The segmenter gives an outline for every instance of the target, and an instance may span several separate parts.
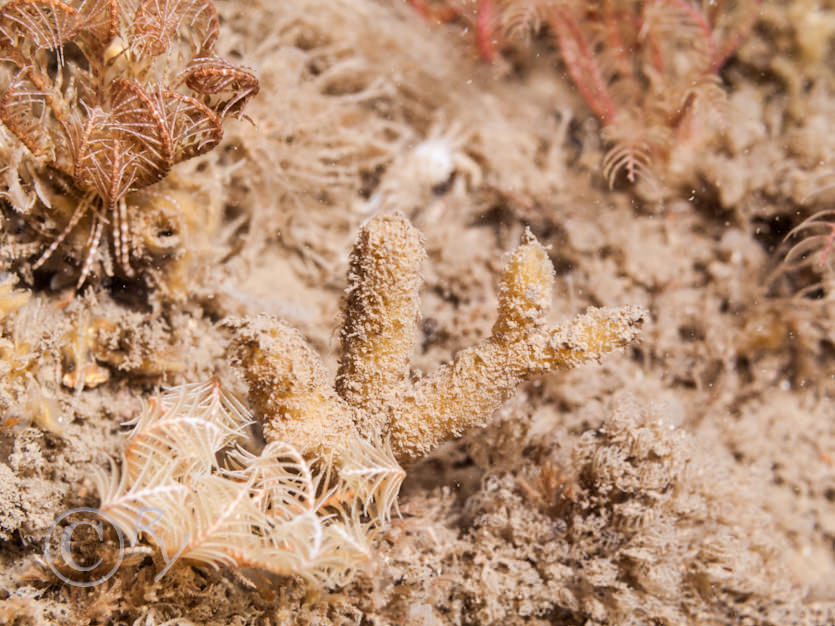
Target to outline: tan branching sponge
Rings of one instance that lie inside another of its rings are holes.
[[[418,459],[440,443],[461,434],[467,428],[485,423],[521,382],[532,376],[600,359],[602,355],[622,347],[634,339],[645,314],[641,308],[629,306],[617,309],[591,309],[566,325],[553,327],[544,323],[551,304],[554,271],[544,247],[527,231],[520,246],[511,254],[500,282],[498,316],[490,337],[461,353],[430,375],[414,382],[409,375],[409,357],[414,346],[418,319],[419,268],[425,257],[421,236],[403,215],[384,215],[369,220],[361,230],[351,258],[345,318],[341,335],[343,352],[335,387],[329,387],[320,361],[298,332],[269,317],[229,320],[225,323],[235,330],[234,356],[248,383],[250,399],[268,440],[290,442],[306,455],[342,457],[345,439],[356,434],[375,445],[387,444],[402,463]]]
[[[369,412],[377,412],[384,407],[391,393],[408,378],[410,357],[416,341],[416,324],[420,316],[418,295],[421,283],[420,268],[426,256],[421,235],[401,216],[377,218],[372,226],[361,230],[351,256],[345,322],[341,332],[343,351],[335,389],[344,400]]]

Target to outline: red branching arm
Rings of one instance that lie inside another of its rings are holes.
[[[495,19],[493,3],[492,0],[479,0],[477,26],[477,38],[478,48],[482,59],[488,62],[494,62],[497,53],[494,37],[494,23]]]
[[[556,36],[561,54],[571,77],[585,101],[604,125],[610,124],[615,117],[617,109],[595,58],[576,22],[565,10],[555,7],[551,15],[551,26]]]

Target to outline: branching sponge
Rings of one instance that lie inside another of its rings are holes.
[[[352,254],[342,340],[342,357],[334,389],[327,385],[322,364],[298,332],[269,317],[229,320],[225,323],[236,330],[234,356],[249,385],[250,399],[269,441],[290,441],[308,454],[319,456],[339,454],[340,444],[348,433],[356,433],[371,443],[388,443],[401,463],[417,459],[442,442],[461,434],[467,428],[485,423],[521,382],[535,375],[599,359],[604,354],[627,345],[635,336],[645,313],[639,308],[591,309],[566,325],[553,327],[544,322],[550,306],[555,273],[546,252],[529,231],[510,257],[500,281],[498,315],[490,337],[459,354],[432,374],[415,381],[409,377],[409,357],[415,342],[419,312],[420,266],[425,257],[421,236],[402,214],[376,216],[363,226]]]

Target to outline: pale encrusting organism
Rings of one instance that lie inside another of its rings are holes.
[[[57,435],[63,433],[64,427],[70,420],[65,407],[75,402],[67,391],[97,387],[109,379],[109,371],[100,366],[92,354],[95,326],[104,319],[92,314],[97,304],[93,298],[83,296],[63,308],[59,308],[40,295],[17,287],[17,278],[0,273],[0,435],[24,428],[31,424]]]
[[[535,375],[596,360],[634,340],[646,312],[639,308],[591,309],[566,325],[553,327],[543,322],[551,302],[554,271],[545,249],[528,230],[520,246],[510,254],[500,281],[498,315],[491,335],[427,376],[415,379],[409,368],[419,317],[420,268],[425,256],[422,237],[402,214],[375,216],[362,227],[351,258],[342,338],[342,356],[335,386],[328,382],[324,365],[299,331],[270,316],[227,319],[223,325],[233,332],[231,355],[249,385],[249,400],[267,443],[259,454],[248,451],[247,425],[254,419],[245,406],[222,391],[218,382],[177,387],[150,405],[138,419],[125,453],[121,473],[98,479],[102,510],[112,515],[126,532],[135,534],[142,506],[161,510],[156,541],[167,562],[179,558],[213,564],[256,568],[283,575],[298,575],[321,585],[342,585],[371,554],[372,532],[389,518],[405,473],[399,463],[417,460],[443,441],[456,437],[469,427],[484,424],[521,382]]]

